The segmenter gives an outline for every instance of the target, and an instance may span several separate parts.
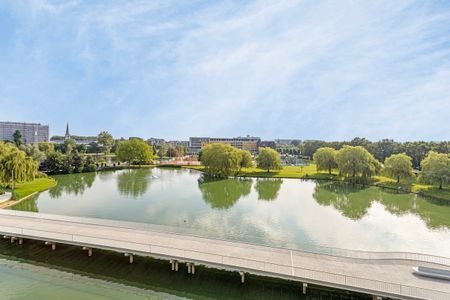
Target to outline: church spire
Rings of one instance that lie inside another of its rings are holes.
[[[65,139],[70,139],[69,126],[68,121],[66,127]]]

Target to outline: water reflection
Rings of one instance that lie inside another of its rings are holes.
[[[240,198],[249,195],[251,191],[252,183],[252,179],[226,179],[220,180],[210,179],[203,175],[199,180],[199,188],[202,194],[203,200],[211,206],[212,208],[225,209],[231,208]]]
[[[337,182],[326,182],[322,181],[316,183],[313,196],[317,203],[326,206],[331,206],[340,211],[345,216],[354,220],[358,220],[366,215],[373,202],[377,201],[382,204],[390,213],[399,216],[407,214],[414,214],[420,217],[426,224],[428,228],[450,228],[450,206],[448,202],[440,200],[428,199],[415,195],[403,193],[399,193],[389,190],[383,190],[379,188],[348,184]]]
[[[150,178],[151,173],[151,169],[147,168],[140,169],[131,169],[125,170],[118,175],[117,179],[117,183],[118,189],[121,195],[126,196],[130,196],[135,199],[144,195],[148,188],[150,182],[151,182],[152,178]]]
[[[257,179],[257,181],[255,187],[256,192],[257,191],[259,200],[265,200],[269,201],[274,200],[278,197],[278,193],[280,189],[283,182],[281,179]]]
[[[69,175],[60,175],[55,177],[58,183],[55,187],[49,190],[49,194],[51,198],[55,199],[61,197],[63,193],[78,195],[82,195],[87,188],[91,188],[95,180],[96,176],[96,172],[92,172],[88,173],[85,173]]]

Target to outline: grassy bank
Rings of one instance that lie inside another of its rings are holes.
[[[20,199],[30,195],[35,192],[40,192],[48,189],[56,185],[57,183],[58,182],[54,179],[49,177],[47,178],[37,178],[34,180],[30,182],[16,184],[15,192],[17,200],[18,199]]]
[[[333,171],[331,175],[327,172],[317,171],[315,163],[307,166],[286,166],[281,170],[266,172],[268,171],[257,168],[246,168],[242,169],[237,176],[244,177],[271,178],[283,178],[306,179],[331,180],[345,181],[345,178],[339,176],[337,171]],[[416,179],[412,179],[408,181],[402,181],[398,183],[394,179],[382,176],[373,176],[370,184],[381,187],[406,192],[417,193],[429,197],[450,201],[450,187],[444,187],[442,190],[435,186],[418,183]],[[182,166],[185,168],[193,169],[201,171],[205,168],[202,166]]]

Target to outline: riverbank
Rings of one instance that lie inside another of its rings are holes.
[[[31,182],[21,183],[16,184],[14,192],[14,198],[16,199],[11,199],[0,204],[0,208],[4,208],[12,206],[17,204],[24,200],[25,200],[33,195],[51,188],[57,185],[57,181],[50,177],[45,177],[43,178],[37,178]]]
[[[337,171],[332,171],[331,175],[327,172],[317,171],[315,164],[310,164],[307,166],[284,166],[282,170],[276,170],[268,172],[258,168],[244,168],[236,175],[239,177],[273,178],[309,179],[318,180],[325,180],[340,181],[344,182],[345,178],[339,176]],[[418,183],[414,180],[397,183],[396,180],[382,176],[373,176],[369,185],[376,186],[381,188],[394,190],[399,192],[412,193],[436,199],[450,201],[450,187],[448,186],[441,189],[435,186]],[[200,171],[204,171],[204,166],[183,166],[183,168],[194,169]]]

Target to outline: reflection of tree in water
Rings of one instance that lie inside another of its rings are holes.
[[[147,168],[140,169],[132,169],[124,170],[118,177],[118,188],[120,193],[125,196],[130,196],[134,198],[137,198],[143,195],[147,191],[149,182],[150,181],[149,177],[152,173],[151,169]]]
[[[39,212],[36,201],[39,196],[40,195],[35,195],[28,199],[17,204],[10,209],[16,210],[34,212]]]
[[[232,179],[214,180],[203,177],[199,181],[199,188],[202,193],[204,201],[210,204],[212,208],[226,209],[231,207],[242,197],[249,195],[251,191],[252,183],[252,179]]]
[[[372,201],[376,199],[378,195],[373,189],[368,189],[361,186],[336,182],[317,182],[313,196],[319,205],[332,206],[341,212],[345,216],[354,220],[361,219],[366,214],[372,203]]]
[[[62,193],[72,194],[77,195],[82,195],[86,189],[92,187],[96,177],[96,172],[90,172],[88,173],[81,173],[77,174],[63,175],[55,176],[57,181],[57,185],[49,190],[49,194],[51,198],[57,198],[61,197]]]
[[[387,189],[383,190],[379,188],[373,187],[364,188],[360,186],[355,186],[350,184],[335,182],[317,182],[313,196],[319,204],[327,206],[332,206],[338,210],[345,216],[355,220],[362,218],[367,212],[373,201],[377,201],[383,205],[389,213],[400,216],[411,213],[420,217],[426,224],[428,228],[450,228],[450,203],[444,201],[425,198],[417,195],[401,193]]]
[[[268,201],[276,199],[278,195],[281,185],[284,182],[280,179],[258,179],[255,186],[255,190],[257,191],[258,195],[258,199],[263,200],[268,200]]]
[[[390,213],[398,215],[402,215],[410,213],[419,216],[426,224],[428,228],[436,229],[437,228],[450,228],[450,202],[443,200],[438,200],[425,198],[417,195],[407,194],[399,194],[393,191],[385,191],[380,199],[380,201]]]

